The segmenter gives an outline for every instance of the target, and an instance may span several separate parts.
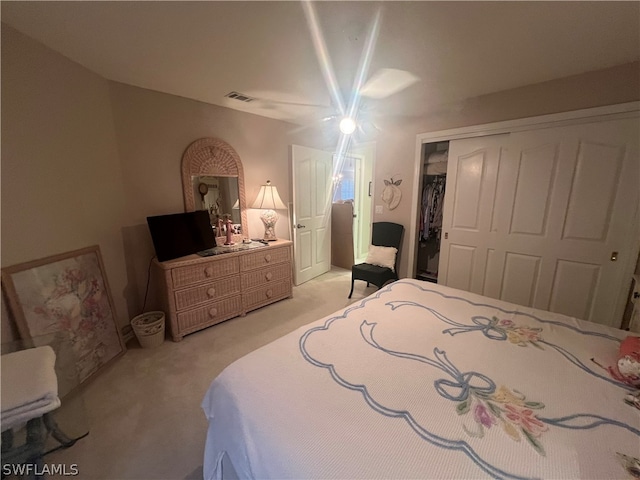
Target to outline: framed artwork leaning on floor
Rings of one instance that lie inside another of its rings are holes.
[[[11,315],[21,338],[26,339],[53,333],[67,337],[76,356],[78,377],[81,384],[91,378],[110,362],[125,352],[125,346],[115,318],[115,311],[98,245],[8,267],[2,269],[2,285]]]

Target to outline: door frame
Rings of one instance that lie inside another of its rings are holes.
[[[411,207],[411,219],[408,231],[409,235],[408,256],[409,265],[408,274],[415,279],[418,242],[417,241],[417,227],[419,220],[418,204],[420,199],[420,187],[424,168],[423,151],[424,144],[476,137],[563,126],[627,118],[632,118],[640,116],[640,101],[619,104],[525,118],[477,125],[424,133],[416,135],[416,142]],[[629,238],[633,258],[637,258],[640,251],[640,238]],[[625,269],[625,277],[631,277],[635,265],[627,265]],[[635,205],[635,218],[637,223],[640,213],[640,205]]]
[[[367,142],[350,147],[349,151],[350,155],[357,156],[362,159],[361,180],[360,186],[361,198],[360,204],[356,213],[359,217],[360,223],[360,235],[361,244],[366,244],[362,257],[358,255],[359,248],[355,243],[355,234],[354,237],[354,259],[357,263],[358,259],[364,261],[371,239],[371,229],[374,216],[373,212],[374,208],[374,203],[371,189],[372,189],[376,159],[376,142]]]
[[[354,164],[354,209],[353,232],[353,241],[354,263],[358,263],[358,254],[361,238],[365,229],[363,223],[364,213],[364,189],[365,163],[366,159],[364,154],[348,152],[342,155],[344,158],[353,160]],[[338,164],[342,164],[334,152],[334,165]],[[340,174],[341,171],[336,171],[336,174]],[[335,196],[335,187],[333,194]],[[367,242],[370,240],[367,237]],[[371,230],[370,227],[366,229]]]

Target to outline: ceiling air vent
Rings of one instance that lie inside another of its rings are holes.
[[[225,95],[225,97],[248,103],[254,100],[254,98],[248,96],[235,91],[233,91]]]

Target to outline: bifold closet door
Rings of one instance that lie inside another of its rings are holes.
[[[458,238],[461,214],[455,207],[461,197],[469,207],[474,197],[478,199],[477,211],[486,213],[478,219],[489,218],[488,226],[481,223],[473,243],[450,243],[446,284],[519,304],[566,314],[613,326],[619,326],[628,286],[625,280],[637,253],[639,229],[638,222],[640,163],[638,141],[639,121],[633,118],[519,132],[501,138],[496,168],[496,181],[492,184],[490,175],[478,176],[467,173],[467,184],[448,183],[447,194],[453,189],[453,210],[444,211],[451,238]],[[478,155],[478,151],[458,152],[454,162],[466,161]],[[459,279],[468,258],[468,289]],[[466,169],[457,165],[458,175]],[[487,137],[488,143],[498,137]]]

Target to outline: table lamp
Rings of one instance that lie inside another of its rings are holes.
[[[262,185],[256,198],[251,207],[252,208],[263,210],[260,217],[265,227],[264,240],[267,241],[273,241],[277,240],[275,233],[275,226],[279,215],[275,211],[275,209],[285,209],[287,208],[282,201],[275,186],[271,185],[271,181],[267,181],[266,185]]]

